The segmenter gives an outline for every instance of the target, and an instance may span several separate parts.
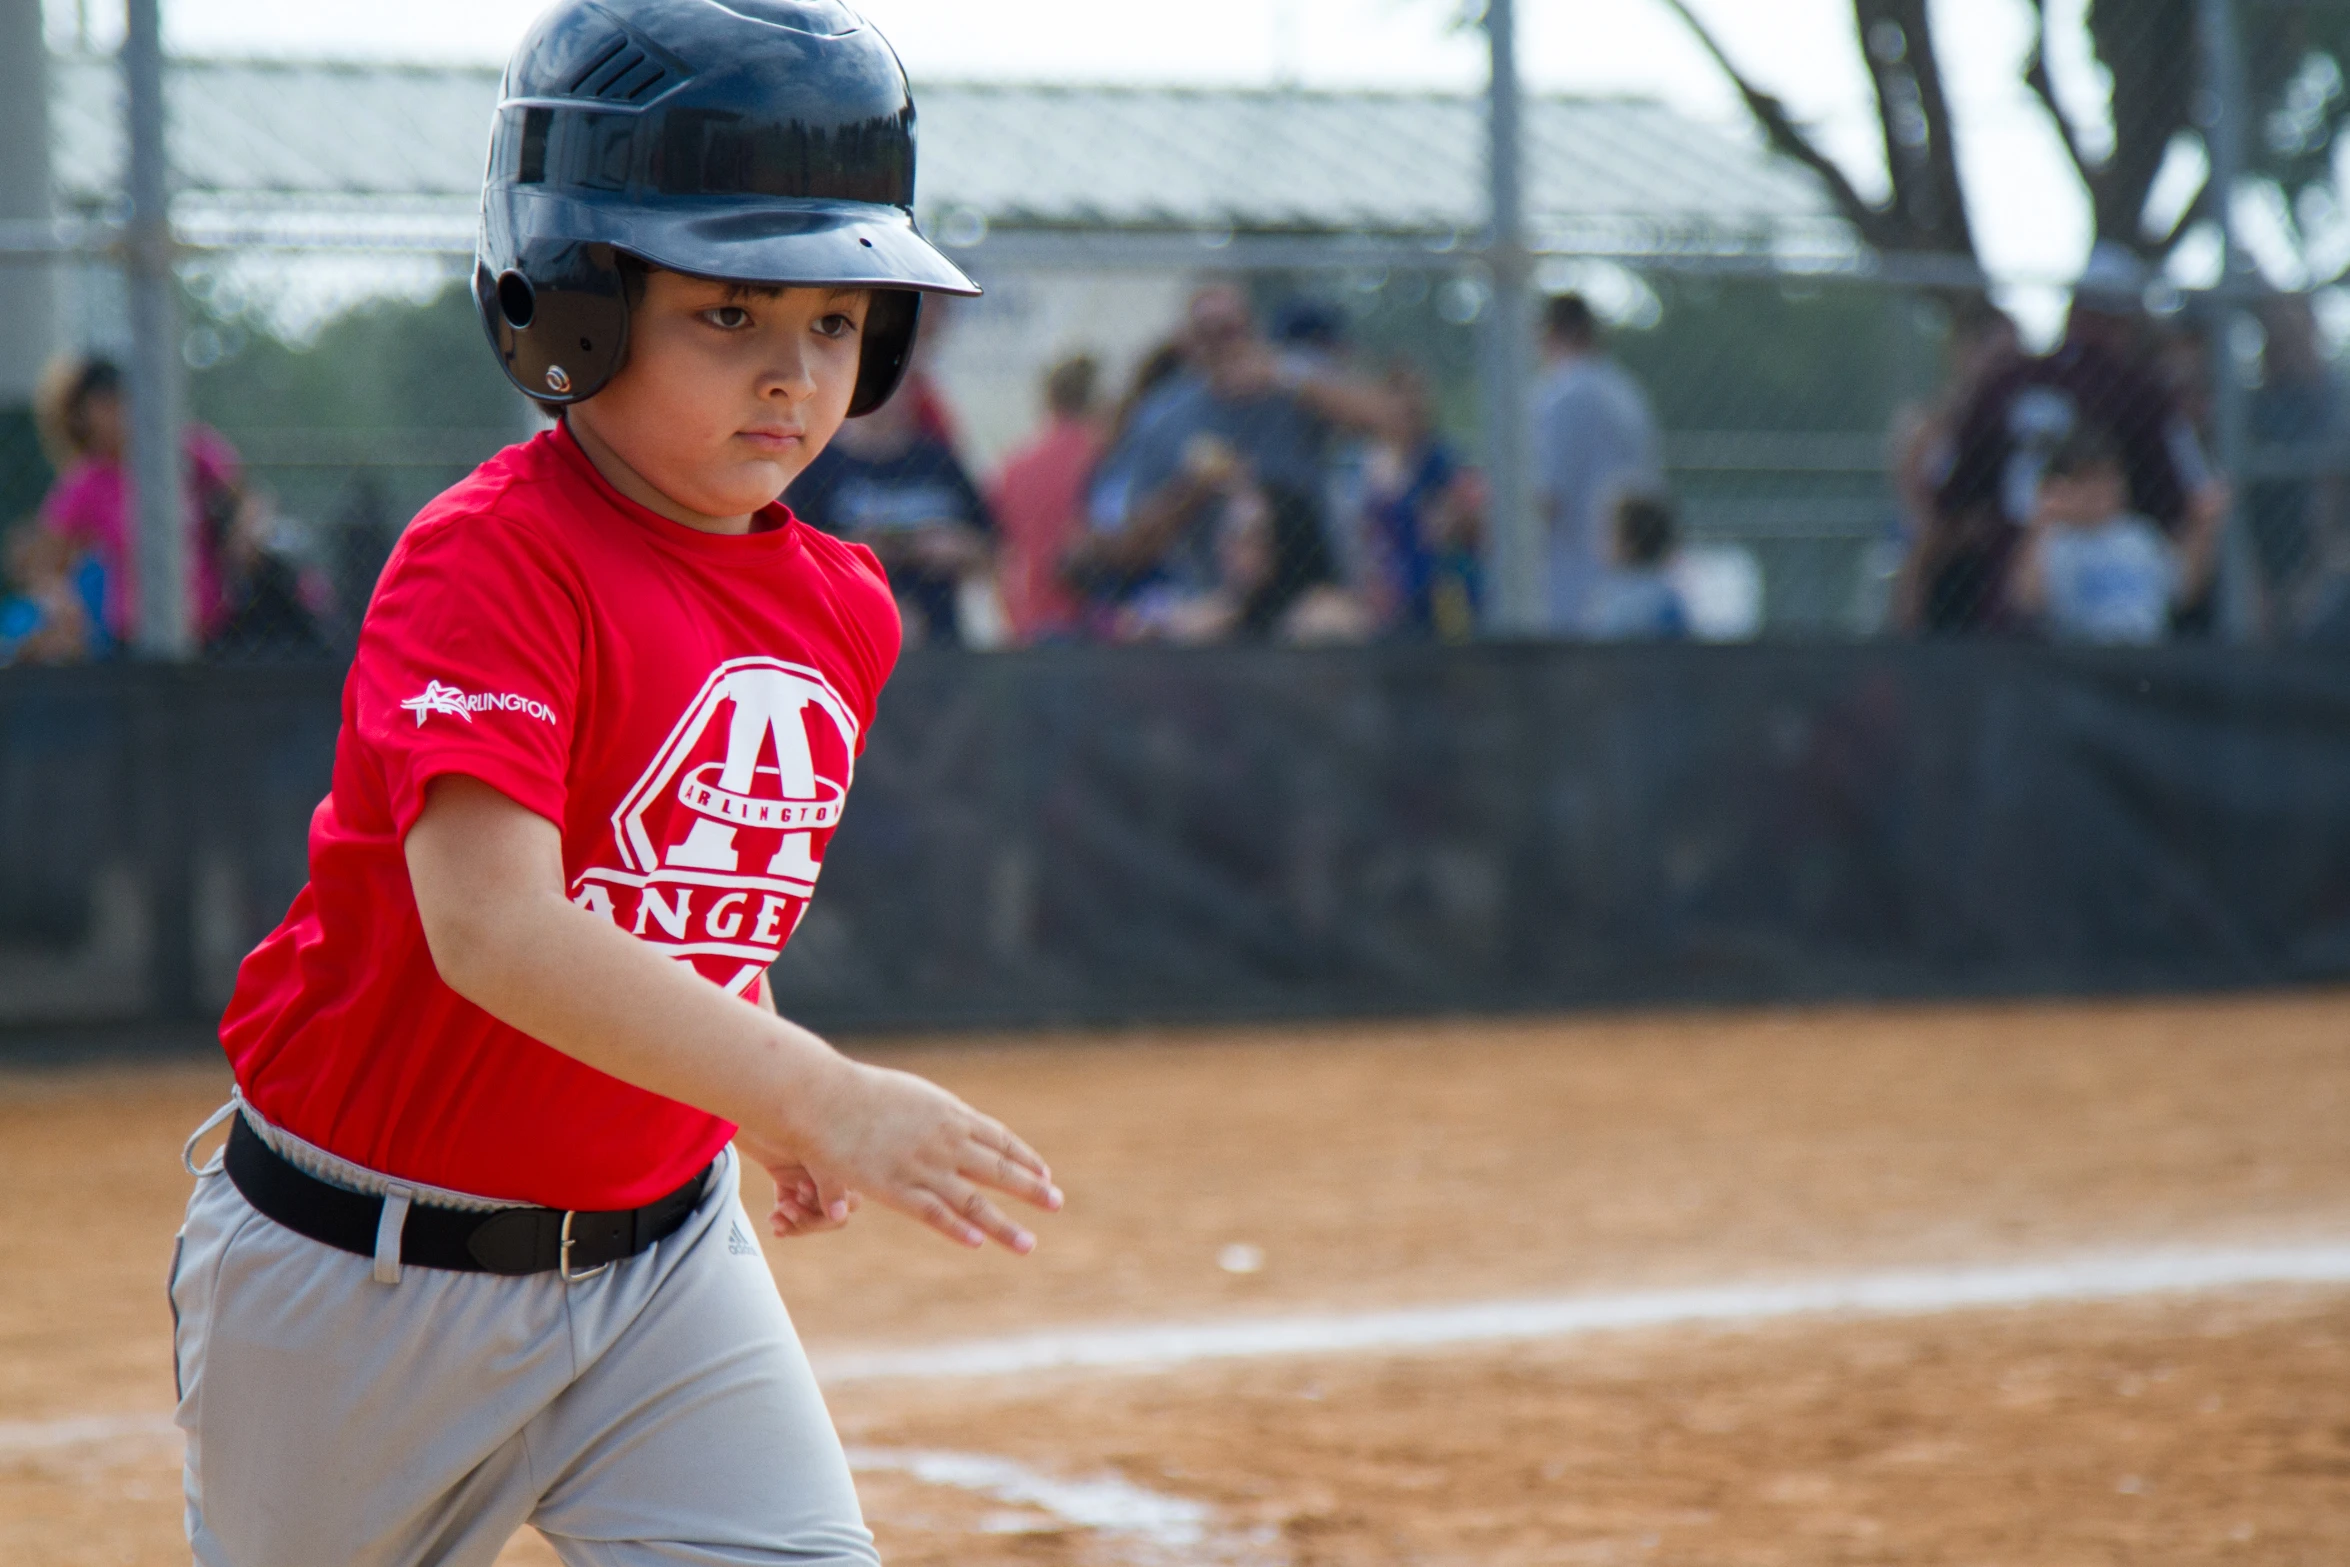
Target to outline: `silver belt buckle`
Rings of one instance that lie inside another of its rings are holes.
[[[569,1264],[574,1243],[573,1226],[575,1210],[565,1210],[561,1227],[558,1272],[562,1281],[569,1284],[591,1280],[608,1271],[614,1265],[608,1262],[582,1273],[574,1273]]]

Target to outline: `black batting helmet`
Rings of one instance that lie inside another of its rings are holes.
[[[592,397],[620,369],[627,351],[628,305],[616,256],[705,277],[762,284],[869,287],[874,291],[850,415],[867,413],[889,399],[907,367],[922,291],[974,295],[980,291],[914,228],[915,112],[903,68],[887,42],[855,12],[834,0],[562,0],[533,26],[505,71],[493,130],[473,288],[482,319],[507,375],[530,398],[562,405]]]

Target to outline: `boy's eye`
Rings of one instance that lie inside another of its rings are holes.
[[[734,305],[725,305],[702,311],[702,318],[722,330],[731,331],[739,330],[751,324],[749,314],[744,308]]]
[[[853,334],[857,329],[856,324],[851,317],[843,313],[834,313],[820,318],[813,326],[818,335],[828,338],[839,338]]]

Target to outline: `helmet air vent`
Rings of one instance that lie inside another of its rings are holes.
[[[674,78],[668,62],[658,59],[625,34],[616,38],[595,56],[571,83],[568,96],[620,103],[640,103],[656,93]]]

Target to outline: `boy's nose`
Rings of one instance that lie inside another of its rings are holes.
[[[762,392],[770,395],[779,394],[794,401],[812,395],[815,388],[813,373],[806,355],[782,355],[770,363],[762,380]]]

